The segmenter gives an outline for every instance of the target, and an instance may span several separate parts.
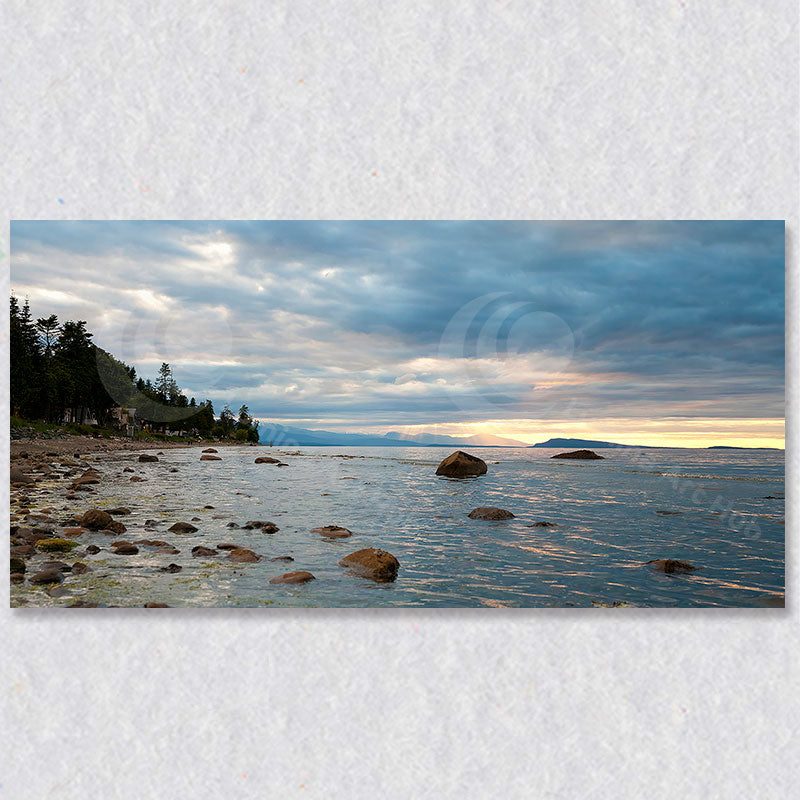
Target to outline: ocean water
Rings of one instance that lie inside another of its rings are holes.
[[[11,587],[12,605],[66,605],[77,600],[129,606],[155,600],[176,606],[465,607],[551,607],[623,604],[653,607],[702,606],[762,606],[784,591],[784,455],[782,451],[608,449],[602,461],[551,460],[557,450],[481,448],[472,451],[488,463],[488,475],[460,481],[436,477],[436,466],[453,448],[412,447],[338,448],[307,447],[292,451],[262,447],[218,448],[223,461],[199,462],[199,449],[168,449],[156,464],[138,464],[138,453],[96,454],[88,460],[105,475],[95,494],[50,505],[80,512],[89,507],[129,506],[134,514],[120,518],[129,530],[118,539],[156,538],[169,541],[181,550],[180,555],[158,554],[143,546],[137,556],[116,556],[108,552],[109,537],[99,533],[84,534],[79,551],[93,542],[105,550],[81,557],[94,571],[82,576],[67,576],[60,598],[27,584]],[[353,576],[337,564],[344,555],[366,546],[388,550],[398,558],[401,568],[395,582],[381,584]],[[231,541],[265,556],[258,564],[232,564],[224,557],[192,558],[191,547]],[[644,565],[649,559],[686,559],[702,569],[688,575],[664,575]],[[514,513],[515,519],[494,522],[471,520],[467,515],[476,506],[498,506]],[[293,570],[310,570],[317,580],[302,586],[269,585],[269,578]],[[276,534],[226,528],[229,520],[242,524],[248,520],[270,520],[281,528]],[[340,525],[354,532],[351,538],[329,542],[309,530],[323,525]],[[200,517],[196,534],[177,535],[166,532],[172,522]],[[280,455],[288,467],[253,464],[256,455]],[[131,465],[147,482],[130,483],[122,467]],[[157,568],[173,562],[184,567],[178,574],[162,574]],[[294,563],[270,562],[277,556],[292,556]],[[158,519],[158,527],[145,529],[145,519]],[[542,519],[557,527],[529,527]]]

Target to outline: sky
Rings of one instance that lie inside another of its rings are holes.
[[[18,299],[29,298],[33,315],[85,320],[97,344],[152,379],[165,360],[187,395],[212,400],[218,412],[226,402],[235,410],[244,402],[259,420],[336,431],[498,435],[529,443],[557,436],[601,439],[630,444],[784,446],[784,225],[783,221],[637,222],[377,221],[91,221],[16,221],[11,225],[11,288]]]

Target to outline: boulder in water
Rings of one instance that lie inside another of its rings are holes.
[[[284,574],[280,576],[273,577],[269,582],[271,584],[302,584],[316,579],[310,572],[304,571],[297,571]]]
[[[667,574],[683,574],[690,573],[699,569],[688,561],[669,559],[659,559],[646,562],[652,569],[663,572]]]
[[[280,463],[279,459],[274,458],[265,456],[262,456],[255,459],[254,463],[259,464],[278,464]]]
[[[462,478],[473,477],[486,474],[487,470],[487,465],[483,460],[462,451],[456,451],[442,461],[437,468],[436,475],[454,478]]]
[[[332,525],[311,529],[311,533],[318,534],[326,538],[347,538],[352,536],[352,532],[345,528],[333,525]]]
[[[172,532],[180,534],[187,533],[191,533],[195,532],[199,529],[193,525],[189,523],[183,522],[177,522],[168,529],[171,533]]]
[[[90,509],[84,513],[80,520],[80,526],[92,530],[97,530],[106,529],[114,521],[109,513],[96,509]]]
[[[156,455],[142,454],[138,457],[138,461],[142,463],[151,462],[158,462],[159,460]]]
[[[253,563],[261,560],[261,556],[260,556],[251,550],[244,548],[237,548],[230,551],[227,559],[235,563]]]
[[[205,454],[200,456],[200,461],[215,461],[222,460],[221,457],[213,455],[207,454]]]
[[[595,460],[601,460],[605,458],[597,454],[590,450],[582,449],[583,450],[578,450],[559,454],[552,456],[553,459],[572,459]]]
[[[345,567],[358,576],[382,582],[393,581],[396,577],[399,567],[399,562],[391,553],[375,548],[366,548],[350,554],[339,561],[339,566]]]
[[[505,520],[514,518],[516,516],[507,510],[494,507],[479,507],[472,510],[468,515],[471,519],[486,520]]]

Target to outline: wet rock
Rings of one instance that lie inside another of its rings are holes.
[[[141,454],[137,460],[141,463],[150,463],[160,461],[156,455]]]
[[[226,550],[230,551],[231,550],[240,549],[240,545],[235,544],[231,543],[223,543],[215,546],[219,550]]]
[[[174,468],[170,468],[169,472],[172,473],[177,473],[179,470],[177,468],[173,467]]]
[[[125,467],[123,470],[123,472],[131,473],[135,471],[133,468],[129,467]]]
[[[24,560],[21,558],[12,556],[10,559],[10,573],[26,573],[26,566]]]
[[[261,561],[262,557],[251,550],[244,548],[236,548],[238,549],[231,550],[228,555],[228,560],[229,560],[235,563],[249,563]]]
[[[61,572],[68,572],[72,570],[72,567],[66,563],[61,561],[46,561],[41,564],[41,569],[55,569]]]
[[[144,526],[148,528],[155,527],[162,523],[161,522],[160,520],[148,519],[144,521]]]
[[[545,528],[552,527],[557,527],[556,523],[552,523],[547,521],[538,521],[526,526],[527,527],[541,527]]]
[[[212,453],[216,454],[218,451],[214,448],[207,448],[203,450],[202,449],[202,453]]]
[[[135,555],[139,553],[139,548],[132,544],[128,543],[127,544],[123,544],[117,547],[113,548],[111,552],[118,555]]]
[[[149,602],[143,605],[144,608],[169,608],[168,604],[157,602]]]
[[[176,555],[181,551],[169,545],[158,548],[155,552],[158,553]]]
[[[169,546],[167,542],[160,540],[155,540],[143,538],[143,539],[134,540],[133,544],[146,546],[159,547],[165,547]]]
[[[46,591],[50,597],[57,598],[62,596],[66,594],[66,590],[62,586],[58,585],[54,585],[49,587]]]
[[[79,601],[75,601],[67,606],[69,608],[96,608],[100,607],[98,603],[94,602]]]
[[[30,583],[38,585],[43,585],[63,582],[63,576],[61,572],[56,569],[46,569],[36,573],[29,578]]]
[[[555,459],[572,459],[595,460],[601,460],[605,458],[589,450],[583,449],[581,450],[571,451],[555,455],[550,458]]]
[[[72,570],[73,574],[84,574],[92,571],[92,567],[83,562],[78,561],[72,564]]]
[[[121,534],[127,531],[126,526],[122,523],[118,521],[114,520],[107,525],[106,530],[111,531],[116,534]]]
[[[10,483],[13,484],[17,483],[26,484],[30,484],[35,481],[29,476],[22,472],[22,470],[15,466],[10,466]]]
[[[217,550],[201,546],[194,546],[191,551],[193,557],[207,557],[219,555]]]
[[[675,511],[659,509],[654,512],[662,516],[680,515],[683,513],[680,511]]]
[[[242,527],[245,529],[260,529],[263,533],[272,534],[279,531],[279,527],[270,521],[249,521]]]
[[[62,530],[62,535],[67,538],[75,538],[79,537],[85,533],[86,529],[82,527],[67,527]]]
[[[687,561],[670,559],[660,559],[646,562],[652,569],[663,572],[667,574],[683,574],[692,572],[700,569]]]
[[[256,458],[254,462],[256,464],[279,464],[281,460],[270,457],[265,456],[261,456]]]
[[[80,521],[80,525],[91,530],[96,530],[107,529],[113,520],[110,514],[104,511],[97,509],[90,509],[83,514]]]
[[[280,557],[275,557],[270,559],[271,562],[293,562],[294,558],[290,556],[282,556]]]
[[[456,451],[442,461],[437,468],[436,475],[454,478],[462,478],[473,477],[486,474],[487,470],[487,465],[483,460],[462,451]]]
[[[130,478],[130,482],[145,482],[146,479],[142,478],[138,476],[134,476]]]
[[[169,573],[177,573],[182,570],[182,566],[172,563],[167,566],[158,568],[160,572]]]
[[[16,584],[23,583],[25,579],[24,574],[18,572],[14,572],[10,574],[10,582]]]
[[[479,520],[504,520],[511,519],[515,517],[512,513],[504,509],[493,507],[479,507],[474,509],[468,514],[469,518]]]
[[[199,529],[193,525],[189,523],[183,522],[177,522],[168,529],[171,532],[180,534],[191,533],[195,532]]]
[[[192,517],[191,520],[192,522],[197,521],[201,521],[201,519],[202,518],[194,516],[196,517]]]
[[[228,528],[239,528],[240,526],[235,522],[230,522],[225,526]]]
[[[204,509],[207,509],[212,510],[216,508],[212,505],[206,505],[205,504]]]
[[[97,546],[92,544],[92,545],[87,546],[86,551],[87,554],[91,554],[92,555],[101,552],[101,548]]]
[[[201,461],[217,461],[222,460],[221,457],[213,455],[205,454],[207,455],[201,455],[200,460]]]
[[[303,584],[315,579],[315,576],[309,572],[305,571],[298,571],[284,574],[280,576],[276,576],[269,580],[269,584]]]
[[[318,534],[326,538],[334,539],[335,538],[347,538],[352,536],[352,532],[345,528],[333,525],[332,525],[311,529],[311,533]]]
[[[72,549],[78,546],[77,542],[68,539],[56,538],[51,539],[43,539],[38,541],[35,546],[37,550],[40,550],[44,552],[68,552]]]
[[[119,507],[115,508],[109,509],[106,512],[114,516],[124,516],[132,514],[131,509],[124,507]]]
[[[393,581],[396,577],[399,567],[399,561],[389,552],[374,548],[366,548],[350,554],[339,561],[339,566],[346,567],[355,574],[359,576],[382,582]]]

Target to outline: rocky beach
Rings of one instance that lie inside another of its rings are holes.
[[[482,606],[782,605],[783,467],[773,454],[763,454],[757,471],[737,453],[634,454],[620,451],[598,460],[590,450],[564,454],[550,450],[490,449],[474,454],[429,448],[286,449],[201,443],[190,445],[71,437],[12,441],[10,528],[11,605],[19,607],[332,606]],[[759,520],[757,537],[741,522]]]

